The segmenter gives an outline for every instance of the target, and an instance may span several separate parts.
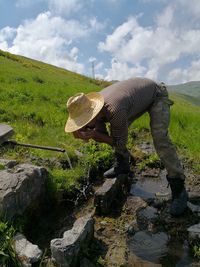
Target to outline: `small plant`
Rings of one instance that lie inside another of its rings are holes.
[[[200,259],[200,244],[196,245],[194,245],[192,249],[194,256],[195,257],[199,259]]]
[[[5,166],[4,165],[0,163],[0,170],[4,170],[5,168]]]
[[[151,154],[141,162],[138,164],[137,164],[140,170],[144,170],[146,167],[153,168],[162,168],[162,164],[156,153],[153,153]]]
[[[8,223],[3,223],[5,222],[0,221],[0,266],[1,264],[4,266],[12,266],[19,267],[21,266],[15,252],[13,248],[13,238],[15,231],[13,227],[8,225]]]

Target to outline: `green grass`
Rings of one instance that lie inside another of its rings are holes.
[[[98,91],[103,87],[108,86],[107,82],[95,80],[54,66],[1,51],[0,52],[0,121],[11,125],[15,131],[15,135],[13,138],[17,141],[41,145],[61,147],[67,151],[78,174],[82,176],[85,171],[86,166],[85,162],[90,162],[91,166],[103,165],[108,167],[111,150],[105,145],[98,145],[92,143],[86,144],[79,140],[74,139],[72,135],[64,132],[65,123],[67,118],[66,106],[66,102],[69,97],[81,91],[85,92]],[[171,97],[176,103],[171,110],[170,136],[182,155],[189,158],[193,163],[195,170],[199,173],[200,152],[200,143],[199,139],[200,131],[200,108],[187,101],[187,99],[177,94],[172,94]],[[12,158],[16,158],[20,161],[24,161],[31,158],[56,158],[59,160],[66,160],[66,155],[55,152],[41,150],[20,148],[10,149],[2,148],[0,152],[0,156]],[[147,114],[133,123],[130,129],[130,135],[135,132],[139,133],[144,129],[149,129],[149,119]],[[72,179],[67,178],[68,174],[61,174],[63,170],[54,170],[50,167],[52,175],[55,175],[55,182],[60,181],[61,175],[64,181],[69,181],[69,184],[59,182],[59,184],[65,184],[67,190],[72,188],[73,181],[76,188],[78,179]],[[85,158],[80,160],[75,153],[77,149],[84,152]],[[129,138],[129,147],[135,143],[134,137]],[[150,138],[149,132],[145,137]],[[103,152],[98,152],[99,148]]]

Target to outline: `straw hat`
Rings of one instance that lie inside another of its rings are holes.
[[[67,107],[69,115],[68,119],[65,126],[65,132],[72,132],[76,131],[86,125],[99,113],[102,108],[104,104],[104,100],[102,95],[96,92],[92,92],[87,94],[81,93],[79,93],[69,98],[67,102]]]

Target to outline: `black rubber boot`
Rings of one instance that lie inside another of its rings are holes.
[[[185,210],[186,210],[187,206],[188,195],[185,188],[184,184],[184,180],[179,178],[173,178],[167,177],[171,190],[172,194],[172,201],[171,205],[170,210],[171,215],[176,216],[182,215]]]
[[[104,173],[104,177],[108,178],[112,178],[116,177],[121,174],[128,174],[130,172],[129,159],[122,156],[123,155],[117,154],[116,153],[115,162],[112,168],[108,170]]]

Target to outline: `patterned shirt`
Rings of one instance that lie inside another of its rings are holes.
[[[147,111],[153,102],[156,94],[158,85],[153,81],[149,79],[143,78],[133,78],[135,79],[130,79],[113,84],[103,89],[100,93],[104,98],[105,103],[103,109],[105,116],[103,119],[98,121],[95,128],[102,132],[106,132],[105,122],[109,122],[111,135],[113,139],[113,145],[117,151],[126,149],[126,145],[128,137],[128,126],[137,118]]]

